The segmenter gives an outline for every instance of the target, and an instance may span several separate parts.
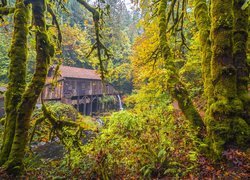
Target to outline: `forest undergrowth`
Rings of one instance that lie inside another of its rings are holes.
[[[207,145],[196,137],[197,132],[191,128],[190,123],[182,118],[182,113],[178,108],[174,108],[170,103],[168,106],[163,105],[157,108],[141,112],[138,116],[138,112],[131,110],[126,110],[114,113],[103,118],[104,126],[100,126],[94,119],[83,117],[73,108],[69,106],[57,103],[49,105],[49,108],[58,119],[63,120],[70,120],[78,123],[88,131],[84,130],[82,136],[74,139],[76,131],[69,126],[61,130],[64,134],[64,139],[58,138],[57,133],[51,135],[53,127],[48,121],[38,125],[34,134],[33,133],[35,121],[32,122],[33,126],[31,133],[34,136],[27,154],[24,161],[25,169],[23,176],[20,177],[32,179],[141,179],[168,179],[179,178],[183,179],[204,178],[220,178],[247,179],[249,174],[250,166],[249,152],[244,152],[238,149],[230,149],[223,152],[223,161],[219,162],[211,161],[206,152]],[[1,178],[8,179],[14,179],[1,170]],[[43,113],[39,109],[34,115],[34,120]],[[200,106],[202,110],[202,104],[197,102]]]

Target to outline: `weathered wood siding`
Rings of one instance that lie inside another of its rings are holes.
[[[50,84],[46,85],[43,91],[43,99],[46,100],[57,100],[70,99],[73,97],[81,96],[100,95],[104,94],[109,95],[114,95],[119,93],[109,84],[105,84],[103,85],[102,81],[98,80],[77,79],[69,78],[64,78],[64,79],[58,82],[54,87]]]
[[[109,84],[105,84],[103,88],[103,86],[102,82],[99,80],[93,80],[75,79],[70,79],[68,78],[64,80],[64,85],[63,90],[64,88],[63,94],[64,92],[64,97],[80,96],[89,95],[101,95],[105,93],[106,94],[117,94],[117,91]]]

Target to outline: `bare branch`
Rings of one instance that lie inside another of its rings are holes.
[[[103,50],[104,51],[104,55],[109,59],[110,58],[110,54],[108,50],[101,41],[100,28],[99,23],[100,19],[100,15],[98,11],[93,7],[86,2],[87,1],[81,0],[76,0],[85,7],[88,11],[92,13],[94,24],[95,30],[96,42],[96,46],[97,47],[93,46],[92,50],[96,48],[97,50],[97,54],[99,61],[100,68],[101,74],[101,78],[103,81],[105,77],[104,75],[105,71],[103,63],[102,55],[101,51]]]

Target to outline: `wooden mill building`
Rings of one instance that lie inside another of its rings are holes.
[[[92,113],[101,112],[105,111],[109,109],[118,109],[120,99],[119,94],[110,83],[103,83],[98,73],[94,70],[65,66],[60,66],[59,71],[59,76],[54,80],[55,67],[51,67],[49,70],[47,79],[46,84],[42,93],[41,97],[45,101],[57,101],[68,104],[72,104],[81,113],[85,115],[91,115]]]

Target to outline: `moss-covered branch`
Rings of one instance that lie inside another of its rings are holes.
[[[93,20],[95,29],[96,42],[94,46],[93,45],[93,50],[96,49],[97,49],[97,55],[99,60],[99,64],[101,73],[101,77],[103,81],[104,79],[105,69],[103,63],[102,55],[101,51],[103,50],[105,57],[106,55],[108,59],[110,55],[108,50],[101,41],[100,36],[100,27],[99,23],[100,19],[100,15],[98,11],[93,7],[90,5],[84,0],[77,0],[77,2],[78,2],[85,7],[88,11],[92,13]]]
[[[161,52],[164,59],[166,68],[168,69],[170,74],[170,78],[168,80],[168,86],[171,94],[178,102],[180,108],[187,119],[190,120],[194,127],[199,127],[201,130],[204,126],[203,122],[199,114],[194,106],[184,85],[180,80],[178,76],[177,70],[176,70],[174,62],[171,58],[171,54],[170,49],[168,45],[166,33],[167,27],[166,13],[167,3],[165,0],[161,0],[159,6],[159,25],[160,33],[159,35]]]
[[[95,16],[93,18],[97,20],[98,22],[100,17],[99,18],[99,14],[98,11],[84,0],[76,0],[81,4],[90,12]]]
[[[29,145],[30,145],[33,139],[37,126],[43,122],[46,118],[43,116],[42,117],[38,117],[35,121],[35,123],[32,131],[30,136]]]
[[[72,147],[68,147],[67,143],[67,139],[70,138],[74,143],[73,142],[73,147],[78,149],[80,152],[81,150],[80,146],[81,142],[81,139],[80,141],[82,131],[84,130],[79,124],[73,121],[68,120],[57,120],[57,119],[50,110],[48,110],[46,106],[42,101],[42,109],[44,118],[48,120],[52,127],[50,135],[50,138],[52,138],[52,132],[56,134],[56,135],[60,140],[63,145],[70,150]],[[76,129],[76,133],[74,134],[69,134],[63,129],[68,127],[69,128],[74,128]]]
[[[61,129],[64,127],[79,127],[81,126],[77,123],[73,121],[67,120],[69,121],[65,120],[57,120],[57,118],[53,115],[51,111],[49,111],[45,105],[44,103],[42,107],[42,108],[45,119],[46,118],[50,121],[51,125],[56,128]]]

